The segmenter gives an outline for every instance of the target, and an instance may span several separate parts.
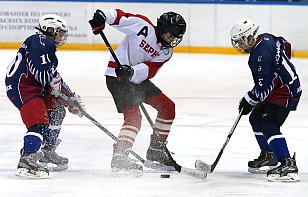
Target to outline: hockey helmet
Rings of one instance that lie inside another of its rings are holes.
[[[256,43],[257,38],[259,34],[259,26],[253,22],[249,19],[245,19],[235,23],[232,28],[230,33],[232,46],[240,52],[243,53],[251,53]]]
[[[172,47],[172,48],[178,45],[182,40],[186,30],[186,23],[184,19],[181,15],[174,12],[166,12],[161,15],[157,20],[157,25],[158,35],[160,38],[162,45],[166,47]],[[171,39],[167,40],[169,39],[164,38],[168,32],[171,34]]]
[[[57,45],[57,47],[61,46],[61,45],[65,44],[68,34],[68,29],[65,20],[59,16],[54,14],[48,14],[41,16],[41,18],[39,19],[39,23],[38,27],[36,27],[41,33],[45,35],[50,36],[53,38]]]

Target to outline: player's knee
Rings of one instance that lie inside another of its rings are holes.
[[[29,127],[27,133],[29,132],[36,133],[37,133],[43,136],[48,132],[48,124],[36,124],[36,125]]]
[[[161,103],[161,105],[159,109],[158,108],[158,112],[161,114],[165,114],[163,115],[167,117],[166,118],[170,119],[174,119],[175,117],[175,103],[169,98],[165,96]]]
[[[273,136],[280,135],[281,135],[280,128],[279,124],[278,124],[274,122],[266,122],[264,123],[263,123],[261,127],[262,132],[266,139],[268,139]]]
[[[258,116],[257,115],[255,112],[256,111],[252,111],[249,117],[249,122],[251,125],[253,129],[254,130],[258,130],[260,128],[261,118]]]

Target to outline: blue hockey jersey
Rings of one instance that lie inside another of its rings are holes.
[[[250,54],[248,63],[251,70],[254,82],[254,86],[252,90],[248,93],[251,98],[256,101],[263,102],[269,102],[277,105],[282,106],[290,110],[296,110],[297,105],[299,101],[302,91],[298,75],[295,68],[287,54],[288,54],[285,47],[286,41],[284,38],[275,36],[270,34],[259,34],[260,39],[256,45],[254,49]]]
[[[56,46],[54,41],[50,38],[40,34],[34,34],[26,39],[22,44],[19,49],[15,58],[9,65],[7,69],[6,77],[5,81],[6,85],[6,89],[7,95],[14,105],[19,108],[25,103],[30,100],[36,97],[44,96],[47,90],[47,86],[51,81],[56,70],[58,64],[58,60],[55,53],[56,51]]]

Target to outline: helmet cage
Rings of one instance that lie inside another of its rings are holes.
[[[256,37],[252,36],[254,35],[250,35],[247,37],[243,36],[238,39],[234,40],[236,39],[231,38],[231,42],[233,47],[238,51],[241,53],[248,53],[252,52],[253,49],[256,42]]]
[[[242,53],[251,53],[256,43],[257,38],[259,34],[259,26],[258,26],[250,21],[250,20],[247,19],[242,22],[238,23],[237,23],[234,25],[231,31],[231,43],[233,47],[237,50]]]
[[[180,38],[176,38],[176,36],[173,40],[173,41],[170,42],[170,47],[174,48],[175,47],[181,42],[183,38],[182,37]]]
[[[158,35],[160,38],[161,42],[164,47],[176,47],[182,40],[186,30],[186,23],[183,17],[179,14],[172,12],[168,12],[163,14],[157,19],[157,23]],[[163,34],[167,33],[167,32],[171,33],[173,37],[172,41],[170,42],[166,41],[163,37]]]

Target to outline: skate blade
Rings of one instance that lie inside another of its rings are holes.
[[[157,170],[164,171],[175,171],[177,170],[173,167],[175,166],[167,166],[163,164],[156,162],[151,161],[149,160],[145,160],[144,165],[145,167]]]
[[[278,165],[276,166],[265,166],[258,168],[253,168],[249,167],[248,170],[248,172],[256,174],[266,174],[267,172],[268,171],[278,166]]]
[[[275,182],[296,182],[300,181],[300,179],[297,173],[288,173],[287,175],[283,176],[281,176],[277,174],[272,174],[267,176],[268,181]]]
[[[141,177],[143,175],[143,171],[141,170],[129,170],[119,169],[113,168],[112,171],[112,177],[118,178],[123,177]]]
[[[32,179],[44,179],[49,178],[49,173],[45,171],[35,171],[33,174],[29,169],[25,168],[18,168],[15,174],[16,176]]]
[[[53,172],[66,170],[68,169],[68,165],[66,164],[62,165],[52,164],[54,163],[49,163],[39,162],[40,165],[46,168],[50,171],[55,171]]]

